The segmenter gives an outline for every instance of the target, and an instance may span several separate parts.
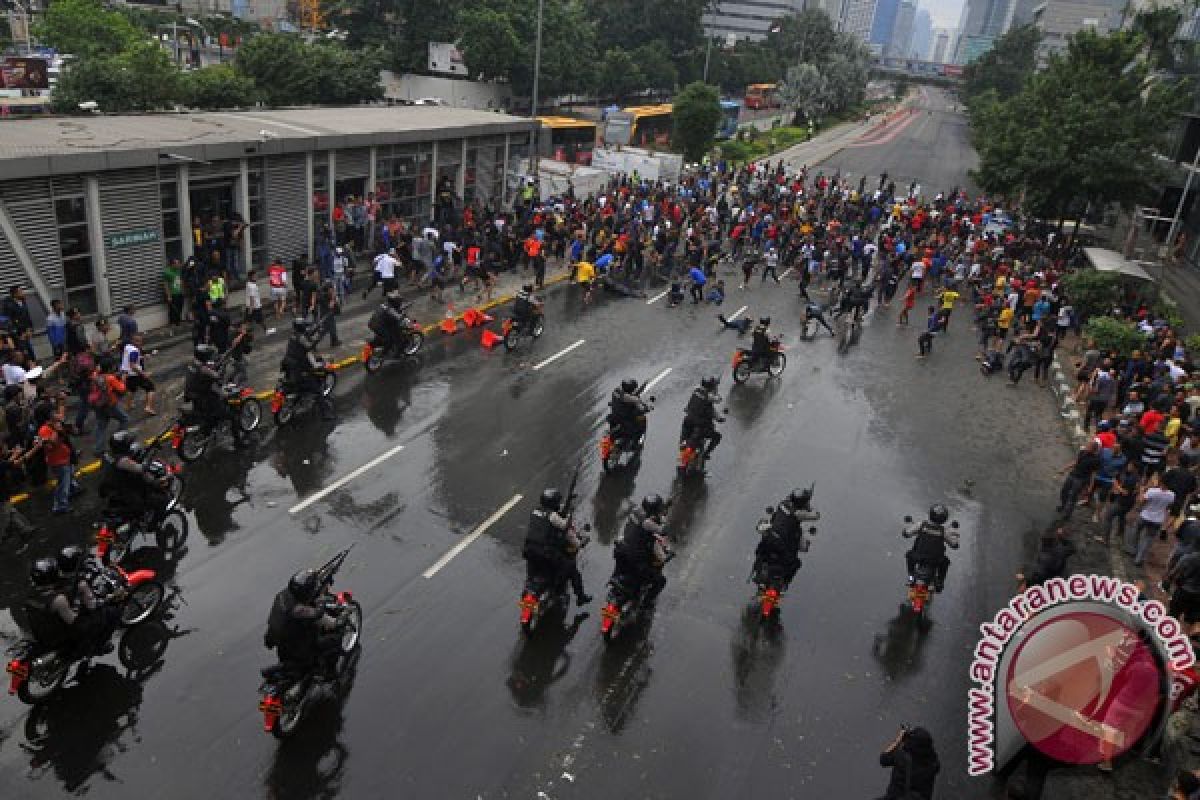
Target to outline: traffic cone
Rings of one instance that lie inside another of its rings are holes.
[[[489,329],[485,328],[482,332],[481,341],[481,345],[485,348],[490,349],[497,344],[503,341],[502,337],[501,337]]]
[[[477,327],[483,324],[483,316],[480,312],[473,308],[469,308],[463,313],[462,318],[464,323],[468,328]]]
[[[453,334],[457,332],[457,322],[455,318],[454,306],[451,302],[447,307],[444,318],[439,326],[443,333],[449,334]]]

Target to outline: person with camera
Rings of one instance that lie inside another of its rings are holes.
[[[892,769],[887,790],[878,800],[932,800],[937,776],[940,769],[940,763],[930,734],[925,728],[903,725],[895,738],[880,755],[880,766]]]

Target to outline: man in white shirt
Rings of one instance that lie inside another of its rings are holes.
[[[386,294],[397,289],[396,271],[398,263],[395,257],[396,252],[394,248],[377,257],[374,263],[374,269],[378,273],[380,282],[382,283],[384,293]]]
[[[1133,556],[1135,566],[1142,566],[1150,549],[1166,521],[1169,509],[1175,498],[1174,492],[1160,485],[1160,476],[1156,473],[1150,478],[1147,488],[1143,490],[1138,509],[1139,513],[1138,524],[1131,537],[1127,534],[1125,545],[1126,554]],[[1130,553],[1133,543],[1136,543],[1136,550]]]

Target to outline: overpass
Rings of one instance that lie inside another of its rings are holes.
[[[872,59],[871,76],[878,78],[893,78],[904,77],[915,83],[925,83],[938,86],[953,87],[961,83],[963,69],[961,65],[891,57],[885,58],[876,56]]]

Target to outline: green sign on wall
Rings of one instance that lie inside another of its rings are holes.
[[[106,247],[111,250],[118,249],[150,243],[158,242],[160,238],[159,230],[155,228],[140,229],[111,234],[105,236]]]

